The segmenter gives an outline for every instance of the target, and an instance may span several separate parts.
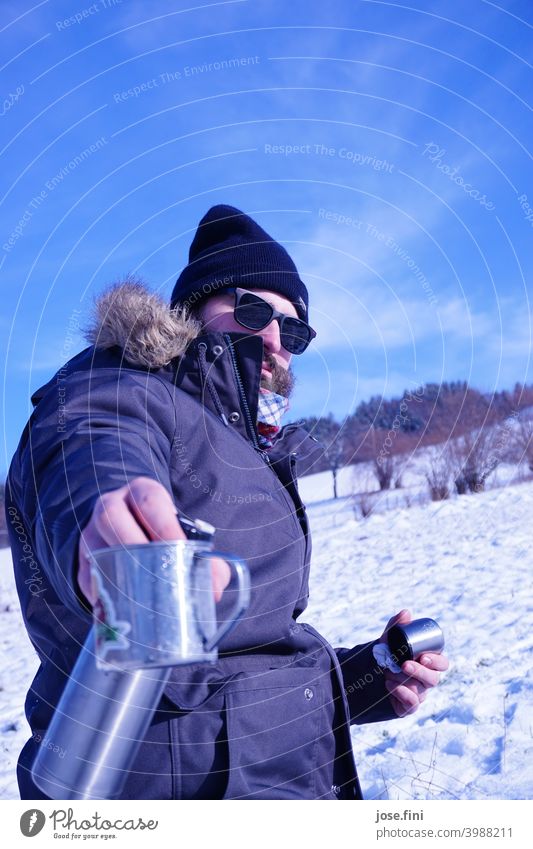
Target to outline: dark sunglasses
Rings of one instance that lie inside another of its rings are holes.
[[[316,331],[301,319],[292,317],[277,311],[267,301],[250,291],[231,287],[226,290],[235,294],[234,319],[242,326],[247,329],[256,331],[264,329],[274,319],[279,322],[281,344],[290,354],[302,354],[316,335]]]

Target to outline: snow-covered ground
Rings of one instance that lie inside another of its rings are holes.
[[[533,612],[531,597],[531,525],[533,514],[533,483],[526,482],[448,501],[377,513],[357,522],[348,498],[321,502],[310,477],[301,482],[311,503],[309,510],[313,531],[313,573],[310,604],[304,615],[335,645],[350,645],[377,637],[390,616],[405,607],[416,617],[429,616],[438,620],[445,634],[451,668],[415,715],[404,719],[355,727],[351,734],[365,798],[413,799],[445,799],[533,798]]]
[[[353,728],[353,743],[363,789],[367,798],[413,799],[533,798],[533,686],[530,536],[533,513],[533,482],[524,482],[440,503],[384,510],[385,502],[366,520],[355,520],[349,497],[331,500],[331,475],[324,473],[301,480],[301,490],[309,505],[314,550],[310,605],[304,616],[336,646],[362,642],[378,636],[390,615],[407,606],[414,615],[437,618],[445,633],[451,667],[438,688],[432,692],[417,714],[404,719]],[[2,650],[0,685],[1,725],[0,798],[18,798],[15,775],[16,758],[29,733],[23,712],[23,698],[38,665],[20,617],[8,550],[0,552],[0,639]],[[341,474],[341,492],[349,492],[351,469]],[[399,506],[407,491],[397,490]]]
[[[3,548],[0,552],[0,799],[19,799],[16,778],[16,764],[19,752],[30,735],[29,727],[24,715],[23,706],[26,692],[38,668],[38,658],[28,638],[22,619],[14,581],[10,550]]]

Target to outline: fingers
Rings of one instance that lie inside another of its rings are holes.
[[[96,595],[91,576],[89,553],[99,548],[115,545],[145,544],[152,540],[186,539],[186,535],[180,525],[172,498],[165,488],[155,480],[139,477],[119,489],[103,494],[96,503],[89,522],[81,534],[78,549],[79,568],[77,578],[80,589],[91,604],[95,603]],[[212,558],[212,583],[215,597],[218,602],[231,579],[231,571],[226,561],[220,558]]]
[[[415,712],[426,697],[426,687],[422,684],[414,679],[410,679],[400,673],[396,673],[385,677],[385,686],[389,693],[391,703],[398,716],[404,716]]]
[[[437,685],[439,680],[439,676],[438,672],[414,661],[405,661],[401,668],[403,672],[398,674],[407,680],[415,680],[427,687],[433,687]]]
[[[187,539],[176,515],[176,508],[170,495],[164,487],[156,481],[145,478],[136,478],[126,489],[126,504],[139,524],[144,528],[151,540]]]
[[[391,704],[398,716],[404,716],[415,712],[421,703],[425,700],[428,690],[439,683],[441,671],[445,671],[449,665],[446,656],[435,653],[426,653],[421,657],[420,662],[412,661],[407,661],[401,666],[402,671],[398,673],[393,673],[388,670],[385,674],[385,686],[390,695]]]
[[[397,715],[401,717],[415,713],[421,703],[421,699],[418,695],[408,688],[402,685],[393,687],[392,682],[386,682],[387,689],[391,690],[390,695],[390,701]]]
[[[449,668],[449,663],[448,659],[444,654],[436,653],[426,653],[419,659],[419,663],[429,668],[440,672],[445,671]]]
[[[92,585],[89,552],[105,547],[124,544],[144,544],[152,540],[186,538],[177,518],[174,504],[170,495],[164,487],[156,481],[145,477],[139,477],[122,487],[101,495],[96,502],[90,519],[80,537],[78,548],[78,571],[77,578],[80,589],[89,602],[93,605],[96,598]],[[223,570],[219,568],[220,576],[217,578],[221,593],[226,584]]]
[[[124,543],[135,544],[148,542],[149,540],[136,518],[132,513],[126,501],[127,487],[123,487],[117,490],[103,494],[96,503],[89,524],[100,537],[106,546],[110,546]]]
[[[412,621],[412,617],[410,611],[406,609],[402,609],[399,613],[395,614],[392,618],[390,618],[386,626],[380,639],[382,640],[386,640],[386,634],[394,625],[399,624],[406,624]]]
[[[403,672],[387,674],[385,681],[387,688],[391,691],[397,688],[403,687],[408,689],[419,696],[423,695],[429,687],[429,685],[423,683],[416,678],[412,676],[405,675]]]
[[[212,574],[212,583],[214,595],[217,602],[221,599],[224,590],[231,580],[231,570],[227,562],[220,558],[213,558],[211,562]]]
[[[397,613],[389,619],[383,631],[382,638],[386,635],[387,631],[389,631],[394,625],[398,625],[400,624],[405,625],[412,620],[411,613],[407,610],[404,609]]]

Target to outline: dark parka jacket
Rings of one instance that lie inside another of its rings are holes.
[[[299,425],[285,425],[268,453],[259,449],[255,427],[263,348],[262,338],[238,333],[202,333],[195,320],[172,313],[165,304],[138,284],[127,282],[102,296],[90,338],[95,344],[74,357],[32,399],[35,407],[11,464],[7,488],[7,513],[16,580],[27,631],[42,663],[27,695],[26,714],[33,733],[19,758],[18,777],[22,799],[44,798],[31,780],[29,769],[91,623],[91,615],[75,579],[79,536],[99,496],[141,475],[160,481],[172,495],[178,509],[191,518],[200,518],[216,526],[215,548],[245,558],[252,575],[251,603],[245,617],[221,643],[218,662],[176,667],[125,786],[123,798],[202,799],[360,799],[348,725],[393,718],[394,714],[369,645],[334,649],[312,627],[299,621],[307,603],[311,545],[306,511],[298,493],[297,478],[316,458],[321,446]],[[224,598],[218,606],[221,618],[225,617]]]

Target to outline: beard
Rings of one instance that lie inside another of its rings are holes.
[[[281,366],[275,359],[273,355],[265,353],[264,357],[264,361],[271,372],[271,378],[261,377],[260,384],[261,387],[274,392],[286,398],[290,397],[294,389],[295,381],[295,376],[293,371],[290,366],[286,369]]]

